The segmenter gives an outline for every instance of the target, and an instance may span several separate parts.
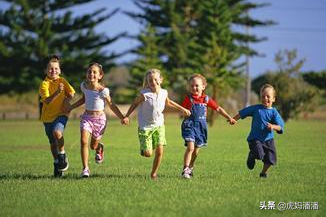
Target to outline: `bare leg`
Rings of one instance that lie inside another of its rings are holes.
[[[263,170],[262,168],[261,174],[267,174],[267,172],[271,165],[270,164],[264,163]]]
[[[154,179],[157,177],[157,173],[162,160],[163,154],[163,145],[158,145],[155,151],[155,156],[153,161],[153,165],[151,173],[151,178]]]
[[[194,167],[194,164],[197,157],[200,149],[197,147],[195,147],[194,151],[193,151],[189,167],[192,167],[190,168]]]
[[[193,153],[195,148],[194,147],[194,143],[192,142],[187,142],[187,148],[184,155],[184,168],[189,167],[190,163],[191,163]]]
[[[63,133],[60,131],[55,131],[54,130],[53,135],[56,141],[58,151],[61,152],[65,151],[64,150],[64,140]]]
[[[57,144],[55,143],[51,143],[50,146],[51,152],[54,159],[57,159],[58,155],[58,153]]]
[[[153,152],[151,148],[150,150],[147,150],[142,153],[142,156],[147,157],[151,157]]]
[[[84,170],[87,166],[88,168],[88,161],[89,153],[88,144],[89,132],[85,130],[81,130],[81,156],[83,168]]]
[[[97,150],[98,146],[100,140],[95,140],[92,136],[91,140],[90,147],[92,150]]]

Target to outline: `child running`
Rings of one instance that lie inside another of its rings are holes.
[[[266,84],[261,87],[260,91],[260,95],[262,104],[254,105],[250,106],[239,111],[239,113],[233,118],[236,120],[243,119],[249,116],[253,117],[252,118],[251,131],[247,138],[249,146],[249,152],[247,160],[247,165],[250,170],[254,169],[255,163],[255,159],[262,160],[264,164],[259,176],[262,178],[267,178],[267,172],[271,165],[275,165],[277,160],[276,151],[274,140],[274,135],[273,131],[275,130],[278,134],[282,134],[284,129],[284,123],[280,115],[276,109],[272,107],[273,103],[275,102],[276,92],[273,86],[269,84]]]
[[[72,105],[70,109],[76,108],[85,103],[85,111],[81,117],[80,125],[81,137],[81,156],[83,168],[82,170],[81,177],[90,177],[90,171],[88,161],[89,155],[88,142],[90,133],[91,136],[90,148],[96,151],[95,156],[95,163],[102,163],[104,159],[104,145],[99,141],[104,133],[107,124],[106,121],[106,115],[104,111],[106,101],[110,108],[114,113],[114,114],[122,120],[123,116],[118,108],[111,99],[109,89],[101,83],[104,76],[104,72],[102,66],[98,63],[91,63],[88,68],[86,76],[87,80],[81,83],[82,98],[77,101]]]
[[[186,179],[190,179],[193,175],[193,170],[195,161],[199,153],[200,148],[207,145],[207,124],[206,120],[207,112],[207,106],[216,111],[227,119],[230,124],[234,124],[236,121],[215,101],[206,95],[204,92],[207,85],[206,79],[203,75],[199,74],[193,74],[188,81],[190,93],[186,96],[182,104],[183,107],[191,111],[191,117],[185,118],[181,126],[182,130],[182,136],[185,142],[185,145],[187,148],[184,155],[184,165],[183,170],[181,175]]]
[[[140,143],[140,154],[145,157],[150,157],[155,149],[155,156],[153,162],[152,170],[150,176],[152,179],[156,179],[158,171],[163,155],[163,148],[166,144],[165,132],[164,119],[163,111],[166,105],[170,107],[174,108],[182,112],[186,116],[190,116],[190,111],[182,107],[173,101],[169,99],[167,90],[160,87],[163,81],[160,70],[156,69],[150,69],[145,75],[143,88],[138,96],[131,105],[123,121],[126,124],[130,122],[128,118],[133,111],[139,106],[138,113],[138,135]]]
[[[73,88],[64,78],[60,77],[61,71],[60,65],[60,61],[58,56],[53,55],[50,59],[47,65],[46,72],[46,77],[42,82],[39,88],[39,92],[41,104],[41,112],[40,119],[43,123],[45,128],[45,132],[48,138],[50,145],[51,152],[54,159],[54,177],[62,177],[64,173],[63,172],[67,170],[69,166],[64,147],[64,140],[63,133],[68,120],[69,111],[67,113],[69,106],[69,102],[73,97],[75,92]]]

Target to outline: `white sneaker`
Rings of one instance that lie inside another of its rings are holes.
[[[90,171],[88,167],[87,167],[84,169],[83,170],[81,174],[81,177],[86,178],[88,178],[90,174]]]
[[[187,167],[183,170],[182,175],[183,178],[190,179],[191,178],[191,174],[190,176],[191,172],[191,171],[189,167]]]

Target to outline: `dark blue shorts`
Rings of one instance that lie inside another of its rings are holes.
[[[195,146],[198,147],[202,147],[207,145],[207,126],[206,121],[196,121],[189,119],[185,119],[182,124],[181,128],[182,132],[182,136],[185,142],[185,146],[187,146],[187,142],[194,142]]]
[[[51,144],[55,143],[55,139],[52,132],[57,131],[63,132],[65,128],[66,124],[68,120],[68,117],[66,116],[58,116],[53,122],[49,123],[43,123],[44,125],[46,134],[49,140],[50,145]]]
[[[252,152],[256,160],[257,159],[262,160],[263,162],[271,165],[275,165],[277,160],[276,150],[274,142],[274,139],[272,139],[264,142],[263,142],[256,140],[252,140],[248,141],[250,151]]]

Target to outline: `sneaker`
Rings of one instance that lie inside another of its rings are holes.
[[[192,178],[193,176],[193,167],[188,168],[190,169],[190,172],[189,174]]]
[[[259,176],[261,178],[267,178],[267,174],[265,173],[260,173]]]
[[[58,163],[53,163],[54,167],[54,177],[63,177],[64,173],[64,172],[58,170]]]
[[[98,164],[102,163],[104,159],[104,145],[101,143],[99,143],[99,147],[97,147],[101,150],[97,151],[99,150],[96,150],[95,158],[95,162]]]
[[[191,175],[191,171],[189,167],[187,167],[185,168],[184,169],[181,175],[181,176],[186,179],[190,179],[191,177],[190,173]]]
[[[66,156],[66,154],[58,154],[58,171],[62,172],[67,170],[69,166],[68,159]]]
[[[84,178],[88,178],[90,174],[90,171],[88,167],[87,167],[85,168],[84,168],[81,174],[81,177]]]
[[[250,151],[248,155],[247,162],[247,167],[251,170],[254,168],[255,164],[255,159],[251,151]]]

